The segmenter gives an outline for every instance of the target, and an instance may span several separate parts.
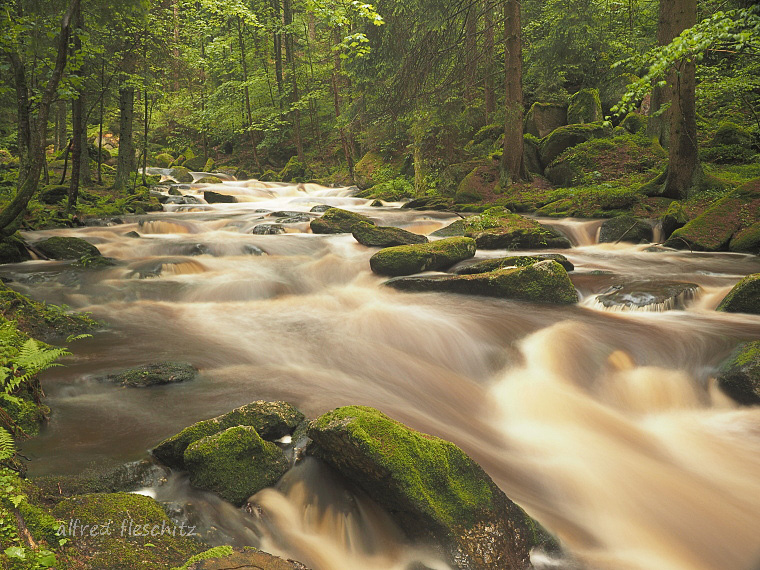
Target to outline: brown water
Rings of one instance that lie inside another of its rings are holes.
[[[49,371],[43,383],[54,415],[42,436],[23,445],[33,474],[75,472],[91,464],[117,464],[144,457],[148,448],[187,425],[257,399],[284,399],[312,417],[345,403],[374,406],[409,425],[457,443],[487,470],[504,491],[561,539],[585,567],[608,569],[750,569],[760,558],[760,409],[736,407],[713,386],[715,367],[741,340],[760,338],[760,316],[718,314],[712,309],[743,275],[760,271],[758,257],[649,250],[644,246],[594,244],[599,222],[552,220],[578,246],[564,253],[577,266],[572,278],[583,298],[577,307],[549,307],[502,300],[438,294],[407,294],[384,288],[367,264],[372,252],[347,235],[323,236],[308,234],[308,222],[286,223],[282,235],[253,235],[254,226],[282,219],[267,212],[308,212],[313,205],[326,204],[359,211],[382,223],[426,234],[458,218],[448,214],[368,207],[368,201],[350,197],[348,190],[254,182],[227,182],[212,189],[238,196],[240,204],[171,205],[164,213],[127,220],[126,225],[30,233],[30,241],[58,234],[83,237],[122,264],[99,271],[77,271],[65,263],[40,261],[3,267],[0,274],[33,297],[87,311],[109,323],[110,330],[78,343],[66,367]],[[345,483],[314,487],[325,475],[310,467],[290,473],[278,491],[267,490],[257,497],[265,522],[207,498],[208,516],[233,528],[224,535],[238,543],[255,543],[323,569],[403,568],[410,559],[441,568],[423,548],[406,544],[384,515],[355,493],[351,510],[328,491]],[[615,282],[646,279],[688,281],[701,287],[684,311],[608,313],[595,305],[595,297]],[[108,370],[168,358],[192,361],[201,368],[202,378],[185,384],[140,390],[119,388],[94,380]],[[481,251],[478,258],[504,255],[504,251]],[[551,565],[536,554],[536,567]],[[124,236],[134,230],[143,238]]]

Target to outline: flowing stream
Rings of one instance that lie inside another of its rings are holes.
[[[167,204],[163,213],[129,219],[119,225],[43,231],[26,235],[32,241],[55,235],[83,237],[120,264],[111,268],[83,270],[64,262],[36,261],[0,268],[13,287],[33,297],[91,313],[109,324],[109,330],[77,343],[66,367],[51,370],[42,381],[54,414],[42,436],[23,445],[32,474],[76,473],[91,465],[115,465],[145,457],[147,449],[190,424],[258,399],[288,400],[311,418],[343,404],[372,405],[410,426],[457,443],[484,468],[509,496],[560,538],[583,568],[667,570],[753,570],[760,559],[760,409],[736,407],[711,381],[717,366],[741,340],[760,338],[760,316],[717,313],[713,308],[742,276],[760,271],[760,259],[752,256],[668,251],[641,245],[595,243],[599,221],[547,220],[577,245],[564,253],[577,267],[571,276],[583,299],[577,306],[559,307],[467,296],[401,293],[382,286],[383,279],[370,273],[368,260],[374,251],[359,244],[349,235],[312,235],[308,228],[311,207],[322,204],[358,211],[378,222],[425,235],[459,218],[447,213],[402,210],[397,203],[374,209],[347,190],[307,185],[229,181],[209,189],[238,197],[238,203],[206,205],[200,197],[208,186],[192,185],[182,191],[199,197],[197,204]],[[385,514],[357,492],[346,503],[345,484],[309,460],[289,472],[277,490],[264,490],[256,499],[266,517],[245,513],[199,492],[194,495],[225,541],[257,545],[320,569],[404,569],[411,560],[421,560],[431,568],[447,568],[421,546],[408,546]],[[595,300],[614,283],[641,280],[683,280],[700,286],[681,311],[606,311]],[[94,380],[105,372],[164,359],[191,361],[201,369],[201,377],[189,383],[143,389],[121,388]],[[149,492],[168,501],[194,494],[181,476],[173,476],[169,485]],[[535,567],[556,567],[548,557],[536,554]],[[504,251],[478,251],[477,258],[504,256]]]

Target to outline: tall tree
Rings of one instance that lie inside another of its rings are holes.
[[[505,134],[501,166],[502,172],[501,178],[503,186],[526,178],[523,154],[523,104],[522,77],[521,17],[519,0],[503,0],[505,51]]]
[[[130,177],[136,168],[135,148],[133,139],[134,117],[134,104],[135,88],[132,82],[132,76],[136,70],[137,58],[134,48],[126,50],[122,65],[122,70],[124,77],[119,88],[119,151],[117,161],[117,166],[113,188],[122,190],[128,187]]]

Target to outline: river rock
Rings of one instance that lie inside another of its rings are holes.
[[[165,361],[143,365],[105,376],[102,380],[131,387],[146,387],[184,382],[197,378],[198,370],[192,363],[184,362]]]
[[[310,211],[312,213],[323,213],[332,208],[332,206],[321,204],[323,205],[317,205],[311,208]]]
[[[184,464],[190,475],[190,482],[194,487],[216,493],[224,499],[238,506],[242,505],[249,497],[264,488],[273,486],[289,468],[289,463],[284,453],[277,445],[263,440],[252,426],[235,426],[196,441],[189,445],[184,453]]]
[[[248,547],[242,550],[234,550],[228,546],[222,546],[213,549],[195,557],[182,566],[182,570],[228,570],[235,569],[268,570],[309,570],[306,566],[296,561],[277,557],[265,552]]]
[[[69,186],[65,185],[50,185],[43,188],[39,193],[37,199],[42,203],[52,205],[60,203],[67,199],[68,196]]]
[[[325,234],[352,233],[357,225],[363,222],[374,226],[374,222],[367,217],[360,214],[337,208],[331,208],[326,210],[322,217],[311,220],[310,225],[312,232],[316,234]]]
[[[214,176],[205,176],[196,181],[197,184],[222,184],[223,180],[218,177]]]
[[[274,235],[281,234],[285,233],[285,229],[282,225],[275,223],[265,223],[263,224],[258,224],[253,228],[252,233],[256,235]]]
[[[193,183],[194,179],[189,169],[182,166],[178,166],[169,170],[169,176],[174,179],[177,183],[184,184],[188,184]]]
[[[65,260],[78,259],[84,256],[101,256],[100,252],[95,246],[80,238],[56,236],[41,241],[34,244],[35,248],[48,258],[58,260]]]
[[[361,244],[370,247],[379,247],[383,248],[387,247],[427,243],[428,241],[427,237],[394,227],[380,227],[366,223],[359,223],[354,228],[352,233],[354,238]]]
[[[275,220],[277,224],[286,224],[303,223],[310,222],[312,218],[306,214],[300,213],[289,217],[282,217]]]
[[[431,270],[445,270],[457,263],[474,256],[476,249],[475,241],[469,238],[461,237],[452,237],[424,244],[420,244],[391,247],[379,251],[370,258],[370,264],[372,271],[380,275],[395,276],[408,275]]]
[[[653,232],[652,228],[649,224],[630,215],[622,215],[607,220],[601,225],[599,237],[599,243],[612,243],[625,242],[638,244],[644,241],[651,241],[653,237]]]
[[[522,267],[546,260],[553,260],[558,262],[567,271],[574,271],[574,265],[564,256],[560,254],[541,254],[534,256],[517,256],[489,259],[467,265],[456,269],[454,272],[459,275],[468,275],[479,274],[510,267]]]
[[[476,240],[477,248],[488,249],[567,249],[571,247],[570,241],[558,231],[523,216],[498,208],[492,208],[481,214],[463,220],[465,227],[465,235]]]
[[[526,115],[524,126],[524,132],[542,139],[556,129],[567,124],[567,107],[550,103],[536,102],[531,107]]]
[[[0,240],[0,264],[13,263],[19,263],[24,261],[31,260],[31,255],[22,240],[16,236],[11,236],[4,239]]]
[[[726,393],[739,403],[746,405],[760,405],[760,341],[754,341],[742,345],[736,349],[726,361],[720,367],[718,378],[719,385]]]
[[[578,295],[564,268],[554,260],[544,260],[522,267],[513,267],[477,274],[422,277],[403,277],[388,281],[386,285],[402,291],[428,292],[432,291],[487,296],[540,303],[565,304],[575,304],[578,300]]]
[[[677,201],[673,201],[669,206],[667,211],[659,219],[663,236],[666,241],[676,230],[681,228],[689,221],[681,203]]]
[[[717,311],[737,313],[741,313],[760,314],[760,273],[756,273],[748,276],[741,280],[729,293],[721,302],[717,308]]]
[[[637,281],[614,286],[607,292],[598,296],[596,300],[597,304],[606,309],[621,311],[637,310],[641,311],[658,312],[669,310],[683,309],[688,302],[694,299],[699,289],[698,284],[672,281]]]
[[[385,509],[410,538],[442,545],[449,562],[455,568],[475,568],[483,570],[523,569],[529,567],[530,532],[525,513],[505,496],[482,469],[454,444],[410,429],[373,408],[350,406],[337,409],[322,416],[309,425],[308,434],[312,441],[307,451],[322,460],[362,490]]]
[[[250,426],[256,429],[261,438],[268,441],[272,441],[293,433],[297,426],[305,419],[302,413],[286,402],[273,402],[257,401],[236,409],[226,414],[191,425],[175,435],[163,441],[152,450],[153,455],[162,462],[170,467],[184,469],[184,452],[190,444],[203,438],[236,426]]]
[[[237,203],[237,197],[206,190],[203,194],[204,199],[208,204],[221,203]]]
[[[465,236],[467,228],[466,224],[464,219],[460,219],[431,233],[430,235],[436,237],[448,237]]]
[[[414,199],[402,205],[402,209],[428,210],[445,211],[452,210],[454,206],[454,202],[451,199],[438,196],[428,196]]]

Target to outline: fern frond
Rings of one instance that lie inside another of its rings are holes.
[[[10,433],[4,428],[0,427],[0,461],[4,461],[14,456],[16,452],[14,440]]]

